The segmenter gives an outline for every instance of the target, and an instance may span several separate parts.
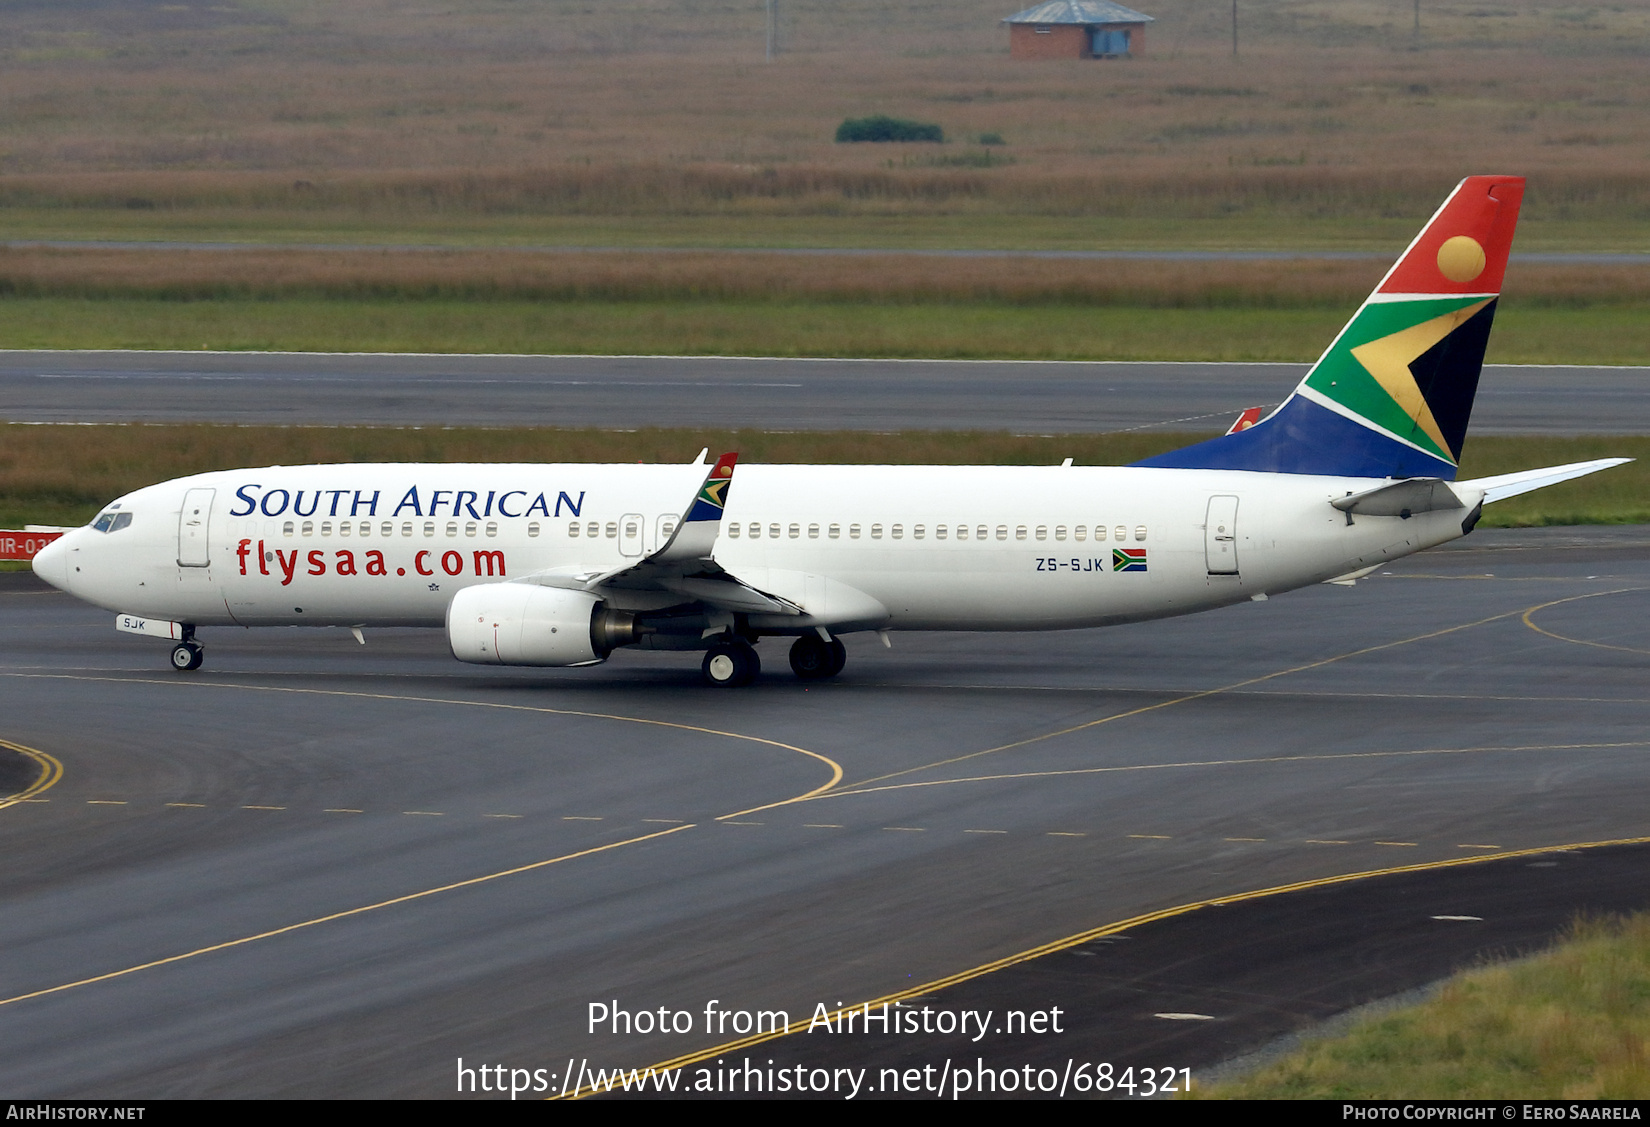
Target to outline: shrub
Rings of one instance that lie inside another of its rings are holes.
[[[866,142],[944,142],[943,131],[939,125],[894,118],[882,114],[859,119],[845,119],[836,131],[835,140],[839,143]]]

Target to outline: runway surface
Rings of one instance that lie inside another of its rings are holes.
[[[1307,369],[1300,364],[977,362],[940,361],[169,352],[0,351],[0,419],[17,422],[207,422],[286,425],[389,425],[393,426],[742,427],[771,430],[981,429],[1037,434],[1117,431],[1150,427],[1183,431],[1223,431],[1245,407],[1281,403]],[[1474,433],[1611,434],[1650,432],[1650,416],[1643,409],[1650,367],[1486,366],[1472,418]]]
[[[0,738],[23,750],[0,755],[0,782],[62,771],[61,780],[1,810],[0,1085],[12,1096],[450,1096],[464,1064],[540,1070],[558,1088],[569,1071],[648,1065],[706,1051],[736,1064],[737,1015],[707,1031],[705,1012],[781,1011],[804,1023],[816,1010],[896,995],[1125,920],[1294,882],[1650,835],[1642,795],[1650,770],[1650,527],[1482,532],[1347,588],[1324,586],[1179,621],[1048,635],[894,635],[892,650],[855,636],[840,680],[805,687],[785,674],[783,647],[763,644],[767,673],[748,691],[706,691],[691,656],[628,654],[584,671],[482,670],[453,663],[438,632],[373,631],[362,649],[343,631],[204,632],[208,665],[194,676],[169,673],[163,644],[115,634],[108,616],[15,576],[0,581]],[[1269,896],[1254,928],[1210,925],[1210,907],[1184,915],[1191,949],[1229,941],[1228,965],[1260,944],[1297,957],[1266,981],[1298,983],[1286,1026],[1439,969],[1415,929],[1508,924],[1509,899],[1458,891],[1456,911],[1398,897]],[[1038,1055],[1195,1069],[1272,1034],[1247,1020],[1265,990],[1212,990],[1209,966],[1171,958],[1149,974],[1118,965],[1110,989],[1082,990],[1061,978],[974,977],[993,1010],[1064,1011]],[[1532,905],[1560,920],[1614,853],[1538,882],[1569,855],[1514,859]],[[1381,970],[1337,995],[1327,936],[1335,903],[1380,908],[1356,959]],[[1033,1049],[990,1034],[965,1049],[912,1034],[896,1061],[1019,1064]],[[590,1006],[688,1015],[688,1033],[589,1031]],[[790,1041],[770,1041],[747,1055],[785,1065]],[[1209,1019],[1175,1024],[1154,1015],[1195,1007]]]

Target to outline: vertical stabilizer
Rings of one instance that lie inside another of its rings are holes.
[[[1524,188],[1523,177],[1479,176],[1462,181],[1290,396],[1274,413],[1249,428],[1137,463],[1141,466],[1248,470],[1340,476],[1455,478]]]

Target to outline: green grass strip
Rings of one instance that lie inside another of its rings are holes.
[[[1650,916],[1639,915],[1626,920],[1577,922],[1564,943],[1536,958],[1456,976],[1428,1003],[1364,1023],[1344,1037],[1314,1044],[1246,1079],[1198,1091],[1195,1097],[1219,1099],[1644,1099],[1650,1085]]]
[[[173,301],[128,299],[12,298],[0,301],[0,347],[528,353],[1241,361],[1311,361],[1322,351],[1352,311],[1313,309],[1191,309],[945,302],[781,302],[704,300],[570,301],[321,300],[317,299]],[[1566,309],[1523,307],[1509,301],[1498,316],[1488,359],[1508,363],[1650,364],[1645,311],[1632,304]]]

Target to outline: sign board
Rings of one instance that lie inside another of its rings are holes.
[[[48,531],[34,530],[0,530],[0,561],[29,561],[43,548],[60,537],[64,530],[56,529]]]

